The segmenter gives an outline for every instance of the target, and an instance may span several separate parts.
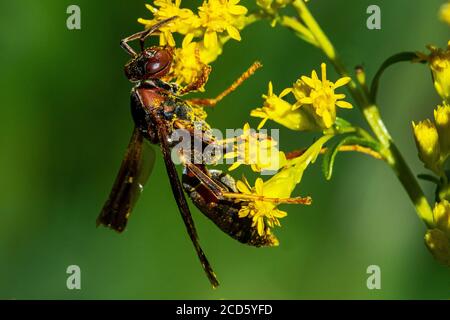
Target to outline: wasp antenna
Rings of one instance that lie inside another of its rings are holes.
[[[157,23],[144,32],[140,37],[140,41],[141,51],[145,50],[144,49],[145,40],[151,35],[156,32],[162,27],[167,24],[176,19],[180,17],[177,16],[173,16],[169,18],[161,21]]]

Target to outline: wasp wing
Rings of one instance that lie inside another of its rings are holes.
[[[167,172],[170,182],[173,194],[178,206],[189,236],[204,270],[209,280],[213,287],[217,287],[219,283],[214,272],[205,255],[199,243],[198,237],[194,223],[181,185],[175,166],[171,158],[171,150],[168,142],[169,138],[169,134],[164,120],[159,119],[157,115],[153,115],[154,120],[158,128],[158,136]]]
[[[144,140],[144,138],[137,128],[134,128],[129,144],[117,176],[108,199],[105,204],[100,214],[97,219],[97,225],[103,225],[111,228],[119,232],[123,231],[127,224],[129,216],[142,191],[145,184],[154,166],[155,156],[153,149]]]

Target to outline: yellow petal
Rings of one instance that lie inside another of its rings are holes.
[[[335,82],[334,87],[335,88],[337,88],[343,86],[347,84],[351,81],[351,78],[349,77],[344,77],[339,79]]]
[[[241,37],[239,32],[238,29],[230,25],[226,27],[226,29],[230,37],[238,41],[241,41]]]
[[[246,206],[244,207],[239,211],[238,216],[241,218],[248,216],[250,211],[248,207]]]
[[[146,19],[140,18],[137,19],[138,23],[140,23],[146,25],[150,25],[155,23],[153,22],[155,21]]]
[[[145,4],[145,7],[150,11],[153,13],[158,10],[149,4]]]
[[[240,180],[238,180],[236,184],[236,188],[237,188],[239,192],[246,194],[251,194],[251,192],[245,183]]]
[[[237,156],[237,152],[231,151],[233,152],[229,152],[227,153],[222,157],[225,159],[231,159],[236,157]]]
[[[256,108],[251,111],[250,116],[255,117],[263,118],[267,117],[267,113],[262,110],[264,109],[260,108]]]
[[[294,111],[301,107],[303,104],[299,101],[295,102],[292,106],[292,109],[290,110]]]
[[[239,167],[241,164],[240,162],[236,162],[232,164],[228,169],[230,171],[232,171]]]
[[[326,64],[324,63],[321,64],[322,77],[322,81],[325,82],[327,80],[326,75],[327,77]]]
[[[263,119],[259,124],[257,128],[259,130],[263,127],[269,118],[267,117]]]
[[[268,96],[272,96],[273,94],[273,85],[271,81],[270,81],[268,85]]]
[[[182,47],[185,48],[192,42],[194,35],[193,33],[188,33],[184,38],[182,43]]]
[[[165,37],[164,33],[161,32],[159,37],[160,39],[160,45],[162,46],[166,45],[167,42]]]
[[[280,93],[279,98],[282,98],[291,92],[292,92],[293,89],[291,88],[287,88],[285,89]]]
[[[263,187],[264,183],[262,179],[261,178],[257,178],[256,183],[255,181],[255,186],[256,194],[261,195],[263,195]]]
[[[262,216],[261,218],[258,218],[257,223],[257,230],[259,235],[262,236],[264,235],[264,224]]]
[[[306,97],[301,99],[298,101],[302,104],[313,104],[313,102],[314,102],[312,98],[308,97]]]
[[[337,100],[336,105],[342,108],[350,109],[353,108],[352,104],[349,103],[345,101],[338,101]]]
[[[315,86],[315,83],[313,79],[310,78],[305,76],[302,76],[301,79],[305,84],[312,88],[316,87]],[[316,76],[317,78],[317,75]]]
[[[277,218],[282,218],[287,216],[287,212],[279,210],[280,209],[275,209],[273,210],[272,211],[272,215]]]
[[[213,48],[217,47],[217,33],[214,31],[207,31],[204,36],[204,44],[206,48]]]
[[[166,39],[169,46],[174,47],[176,46],[175,39],[173,37],[172,33],[170,31],[166,31],[165,33],[164,31],[164,35]]]
[[[233,5],[229,7],[229,12],[234,15],[245,15],[247,12],[248,11],[246,7],[239,5]]]

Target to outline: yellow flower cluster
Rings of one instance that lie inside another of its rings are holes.
[[[186,8],[180,8],[181,0],[155,0],[153,5],[145,5],[153,15],[153,19],[147,19],[139,18],[138,22],[145,25],[148,28],[158,22],[173,16],[178,16],[178,18],[160,29],[160,45],[167,45],[175,47],[176,43],[172,33],[178,33],[185,36],[181,48],[177,48],[174,53],[174,63],[171,74],[172,78],[179,84],[188,84],[200,76],[204,66],[216,60],[222,51],[223,44],[231,38],[239,41],[241,39],[239,31],[245,26],[247,9],[243,6],[238,4],[240,0],[205,0],[198,8],[198,14]],[[198,41],[192,41],[197,38]]]
[[[280,95],[274,94],[272,83],[269,83],[269,89],[267,95],[262,95],[265,101],[263,107],[255,109],[251,111],[251,116],[264,119],[260,122],[259,129],[263,126],[268,119],[272,120],[292,130],[307,131],[318,131],[330,128],[335,123],[336,117],[336,108],[352,108],[351,104],[343,100],[346,95],[334,93],[336,89],[347,84],[352,80],[348,77],[343,77],[334,82],[327,79],[326,68],[325,63],[321,63],[321,69],[322,73],[320,79],[317,74],[313,69],[310,77],[304,76],[300,77],[294,84],[292,88],[287,88],[282,91]],[[282,98],[291,93],[295,96],[296,102],[292,104]]]
[[[427,119],[416,124],[413,122],[412,124],[414,136],[419,154],[419,157],[426,167],[435,173],[440,176],[444,176],[444,164],[450,154],[450,106],[444,102],[443,105],[438,106],[434,111],[435,123]]]
[[[433,212],[433,216],[435,228],[428,230],[425,236],[425,242],[428,248],[432,253],[437,260],[446,265],[450,267],[450,203],[446,199],[435,205]]]
[[[285,164],[281,170],[266,181],[258,177],[253,188],[245,178],[237,182],[237,187],[240,192],[247,195],[255,195],[263,197],[272,198],[285,199],[290,197],[295,188],[301,181],[304,172],[310,163],[314,162],[319,154],[323,146],[332,136],[327,135],[320,138],[301,155],[293,159],[287,160]],[[247,202],[241,209],[239,213],[239,217],[251,217],[253,221],[253,226],[257,228],[259,235],[270,234],[272,228],[280,225],[279,219],[287,216],[287,213],[278,209],[279,203],[272,201],[257,200]],[[306,198],[304,204],[310,204],[310,199]]]

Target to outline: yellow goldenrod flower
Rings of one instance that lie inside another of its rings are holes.
[[[241,193],[262,196],[268,198],[289,198],[295,188],[301,181],[303,173],[309,164],[315,161],[323,146],[332,136],[328,135],[320,138],[312,145],[300,156],[287,162],[286,166],[265,182],[260,178],[257,179],[253,188],[252,188],[244,177],[242,181],[237,181],[236,186]],[[287,213],[278,209],[278,204],[271,201],[257,200],[255,201],[250,201],[242,207],[239,213],[239,217],[252,217],[254,227],[256,227],[260,235],[266,234],[270,234],[270,228],[280,225],[279,219],[285,217]]]
[[[430,50],[430,54],[428,55],[421,53],[417,53],[419,58],[424,61],[428,61],[430,68],[432,72],[433,80],[435,88],[438,93],[446,102],[450,102],[450,40],[446,50],[432,46],[426,47]]]
[[[243,133],[236,139],[237,145],[234,145],[234,150],[225,154],[224,159],[237,158],[236,162],[231,165],[228,170],[231,171],[237,168],[242,164],[249,165],[254,172],[260,172],[264,170],[276,171],[285,164],[286,160],[285,154],[277,149],[277,143],[269,137],[257,133],[251,130],[250,126],[247,122],[243,128]]]
[[[442,5],[439,12],[439,16],[441,20],[449,25],[450,25],[450,1],[446,2],[448,3]]]
[[[449,239],[445,234],[445,233],[440,230],[436,228],[434,229],[427,230],[425,237],[425,242],[429,250],[438,261],[446,266],[450,266],[450,243]]]
[[[416,125],[414,122],[412,124],[416,143],[418,151],[419,157],[424,164],[426,168],[430,169],[439,175],[442,173],[439,164],[440,152],[438,132],[434,124],[428,119],[420,122]]]
[[[336,106],[343,108],[353,108],[350,103],[340,100],[345,98],[345,94],[335,94],[335,89],[336,89],[347,84],[351,81],[351,78],[345,77],[339,79],[334,83],[328,80],[326,76],[326,64],[322,62],[321,67],[322,74],[320,80],[315,70],[312,71],[311,77],[302,76],[294,85],[293,89],[293,93],[297,100],[297,101],[293,106],[293,110],[300,108],[302,109],[312,117],[320,128],[325,129],[330,128],[334,123],[336,119]]]
[[[450,242],[450,204],[447,200],[443,200],[435,205],[433,212],[433,217],[436,228],[442,231],[446,235]]]
[[[326,79],[326,66],[323,62],[321,66],[323,76],[319,79],[316,72],[312,71],[311,77],[302,76],[294,85],[293,88],[287,88],[278,96],[273,93],[273,88],[272,83],[269,83],[268,95],[263,95],[265,102],[263,107],[252,110],[251,116],[258,117],[263,119],[258,127],[262,127],[268,119],[272,120],[287,127],[292,130],[306,131],[321,130],[329,128],[333,125],[336,119],[336,106],[343,108],[352,108],[351,104],[340,99],[346,98],[344,94],[335,94],[335,89],[345,85],[352,80],[348,77],[344,77],[339,79],[334,83]],[[281,98],[292,92],[297,100],[293,105]]]
[[[154,8],[152,5],[146,4],[147,9],[151,11],[154,16],[154,19],[150,20],[139,18],[138,22],[145,25],[148,28],[152,26],[157,22],[174,16],[178,16],[178,18],[160,29],[160,45],[166,45],[175,46],[175,41],[171,33],[177,32],[184,35],[191,33],[198,33],[198,29],[200,25],[200,20],[198,16],[193,13],[190,9],[184,8],[180,8],[181,0],[175,0],[175,3],[171,0],[154,0]]]
[[[438,133],[439,137],[440,149],[442,161],[446,159],[450,154],[450,105],[443,101],[443,104],[438,106],[434,111],[434,115],[436,126]]]
[[[245,217],[249,216],[252,217],[253,222],[252,226],[257,228],[258,234],[262,236],[268,231],[270,227],[280,226],[279,218],[286,217],[287,213],[278,209],[274,203],[262,201],[251,201],[239,211],[239,217]],[[239,180],[236,186],[241,193],[262,196],[273,197],[277,197],[276,189],[274,194],[272,189],[268,190],[265,186],[265,184],[261,178],[257,178],[254,188],[251,188],[246,179],[243,179],[244,181]]]
[[[201,75],[204,66],[209,64],[217,59],[217,58],[222,52],[221,46],[207,49],[202,42],[192,42],[193,38],[191,34],[187,34],[182,43],[182,47],[174,49],[174,62],[171,70],[171,74],[177,83],[182,84],[188,84],[192,82]]]
[[[305,130],[315,130],[319,128],[313,123],[309,117],[299,110],[293,110],[292,105],[288,102],[281,99],[292,91],[291,87],[284,90],[279,96],[273,93],[273,87],[272,82],[269,82],[267,94],[262,96],[265,100],[263,107],[252,110],[250,114],[253,117],[263,118],[258,126],[258,130],[263,127],[267,120],[272,120],[292,130],[296,130],[300,131]]]
[[[241,39],[239,29],[243,29],[245,22],[245,16],[247,12],[247,8],[238,4],[240,0],[205,0],[199,9],[199,15],[202,27],[206,29],[204,36],[204,43],[206,48],[215,47],[218,45],[218,38],[217,34],[226,31],[229,36],[234,39],[240,41]]]

